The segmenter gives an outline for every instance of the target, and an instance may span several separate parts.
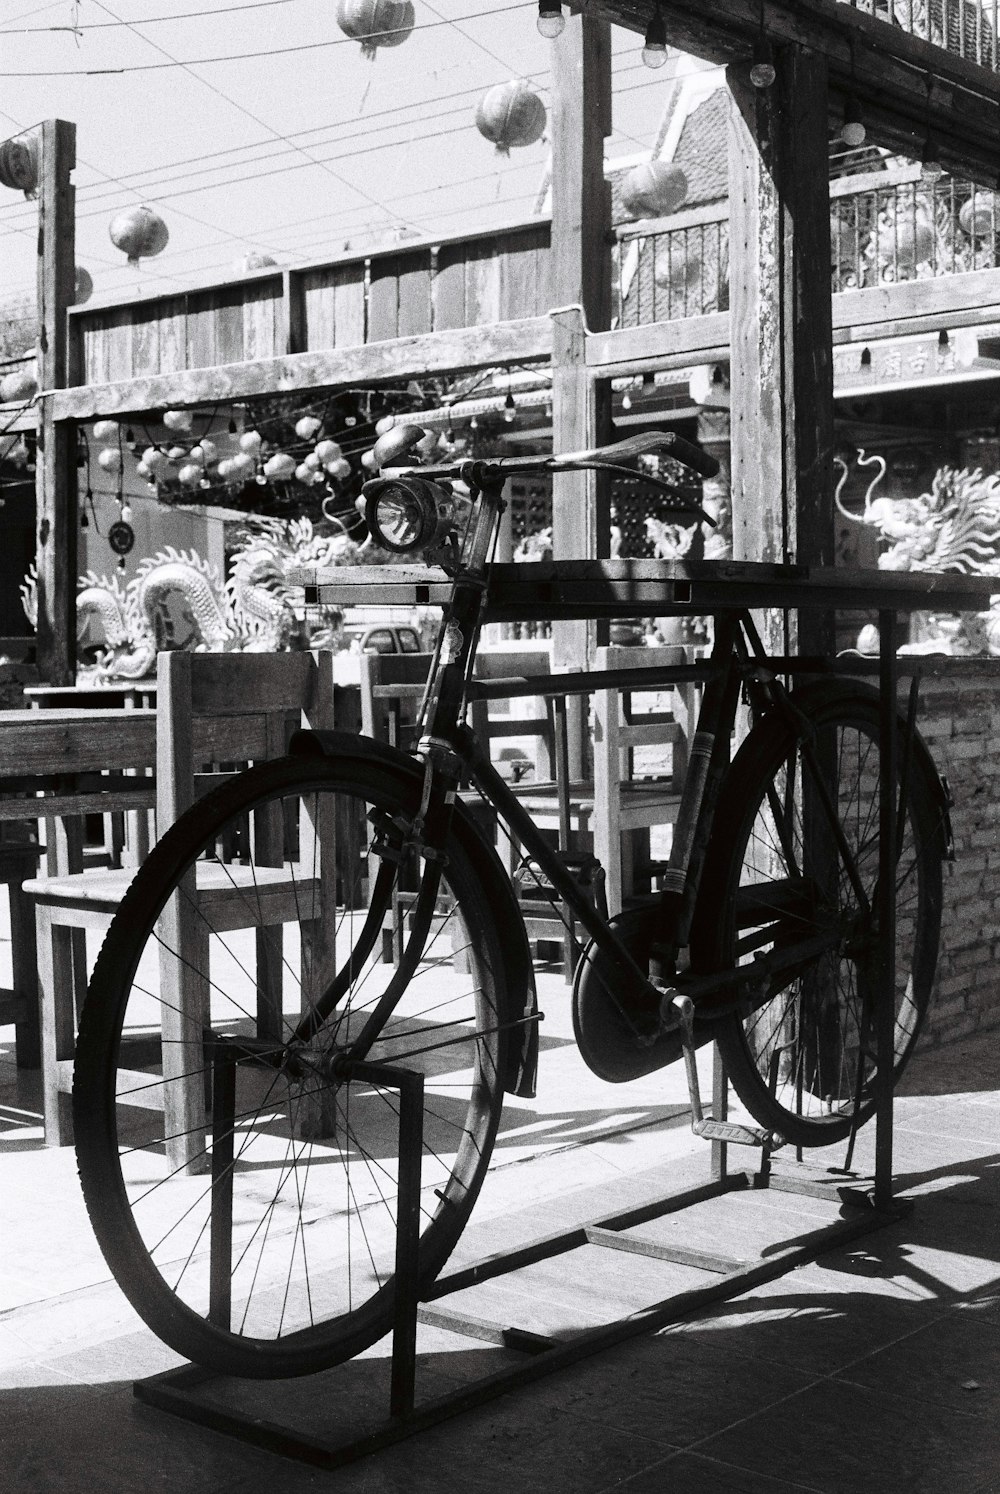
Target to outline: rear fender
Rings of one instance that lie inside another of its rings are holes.
[[[527,1099],[535,1095],[538,1048],[538,1018],[534,976],[529,946],[521,913],[510,881],[494,849],[464,803],[455,804],[453,828],[480,880],[485,898],[494,913],[504,957],[503,998],[506,1004],[502,1020],[521,1033],[521,1040],[510,1043],[507,1071],[501,1078],[506,1091]],[[299,730],[293,736],[289,751],[296,756],[335,757],[364,765],[376,758],[381,766],[393,771],[407,788],[420,787],[424,766],[409,756],[375,740],[344,732]]]

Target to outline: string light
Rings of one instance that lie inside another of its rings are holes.
[[[863,121],[859,102],[855,96],[851,95],[846,101],[843,125],[840,132],[840,139],[851,148],[856,148],[863,144],[866,138],[866,127]]]
[[[665,23],[658,2],[647,26],[642,54],[642,61],[646,67],[654,70],[663,66],[667,60],[667,40]]]
[[[548,39],[554,39],[562,33],[565,27],[565,19],[560,0],[539,0],[537,23],[537,29],[542,36]]]

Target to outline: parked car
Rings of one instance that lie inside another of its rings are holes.
[[[362,626],[345,625],[342,631],[344,646],[355,652],[376,652],[381,654],[418,653],[424,649],[419,633],[413,626],[392,623]]]

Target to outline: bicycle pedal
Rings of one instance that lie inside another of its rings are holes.
[[[716,1120],[710,1117],[692,1121],[692,1129],[695,1135],[705,1140],[765,1148],[774,1150],[783,1145],[783,1139],[765,1128],[733,1122]]]

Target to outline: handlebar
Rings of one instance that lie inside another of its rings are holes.
[[[390,466],[397,475],[411,474],[425,479],[460,480],[479,487],[514,473],[540,473],[581,470],[619,469],[643,455],[661,453],[670,456],[703,477],[712,478],[720,471],[720,462],[690,442],[673,432],[656,431],[632,436],[605,446],[554,456],[523,456],[488,459],[465,459],[447,464],[409,467],[400,462],[426,433],[418,425],[397,426],[378,439],[373,449],[373,458],[381,471]]]

